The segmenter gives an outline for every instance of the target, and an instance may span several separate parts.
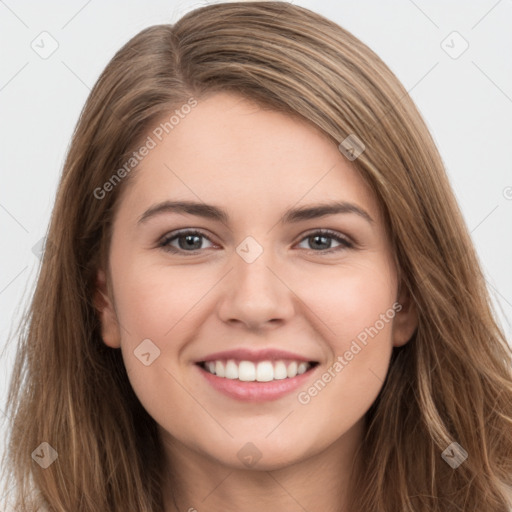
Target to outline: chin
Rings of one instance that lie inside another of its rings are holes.
[[[249,437],[245,437],[243,441],[234,440],[224,449],[223,453],[209,453],[208,456],[216,462],[237,470],[244,469],[262,471],[272,471],[282,469],[295,464],[310,457],[311,454],[302,449],[299,453],[296,446],[304,448],[305,444],[304,439],[297,440],[288,437],[288,443],[283,445],[282,440],[278,438],[272,441],[268,439],[254,437],[252,442]],[[318,451],[321,451],[320,446]]]

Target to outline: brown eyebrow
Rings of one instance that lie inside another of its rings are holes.
[[[192,201],[164,201],[151,207],[142,214],[138,221],[138,225],[157,215],[165,213],[181,213],[193,215],[221,222],[227,224],[229,220],[229,216],[226,211],[216,206]],[[341,201],[324,203],[302,207],[288,209],[283,216],[281,223],[294,223],[330,215],[351,213],[356,214],[363,218],[370,223],[374,223],[373,218],[363,209],[352,203]]]

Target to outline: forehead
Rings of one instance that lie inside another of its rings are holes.
[[[223,205],[232,205],[238,212],[243,211],[255,215],[272,206],[279,212],[295,204],[317,203],[321,201],[349,201],[357,203],[369,210],[374,218],[378,216],[377,206],[373,196],[356,169],[339,151],[336,143],[317,128],[304,120],[266,108],[235,94],[220,92],[198,101],[197,105],[186,114],[173,119],[174,123],[169,122],[172,112],[163,116],[147,134],[154,141],[153,147],[141,161],[134,172],[133,181],[126,192],[126,200],[145,206],[151,203],[173,199],[201,201]]]

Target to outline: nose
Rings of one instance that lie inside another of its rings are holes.
[[[233,267],[226,277],[218,305],[218,315],[222,321],[230,324],[243,326],[247,329],[255,331],[268,329],[286,322],[293,316],[295,310],[294,303],[294,294],[287,283],[283,269],[270,250],[264,250],[254,261],[246,260],[235,251],[233,255]]]

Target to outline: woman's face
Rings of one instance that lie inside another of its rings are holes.
[[[392,348],[406,343],[416,327],[414,312],[406,297],[397,297],[398,283],[390,245],[375,197],[337,146],[310,125],[274,111],[264,110],[240,97],[220,92],[195,105],[167,134],[161,129],[147,134],[155,144],[141,160],[121,198],[114,221],[108,273],[98,273],[98,301],[105,344],[121,350],[131,384],[143,406],[156,421],[167,443],[232,467],[274,469],[302,461],[336,443],[353,441],[361,431],[364,415],[376,398],[386,377]],[[113,292],[107,293],[105,274]],[[322,208],[337,205],[330,214]],[[176,201],[190,206],[172,206]]]

